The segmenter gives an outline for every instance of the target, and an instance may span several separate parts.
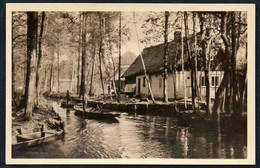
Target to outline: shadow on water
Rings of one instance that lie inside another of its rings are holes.
[[[119,121],[115,118],[93,118],[86,116],[81,115],[83,114],[79,114],[75,112],[74,115],[75,113],[75,117],[76,116],[83,119],[94,120],[99,122],[110,123],[119,123]]]

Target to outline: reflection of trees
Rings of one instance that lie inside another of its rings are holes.
[[[181,155],[177,157],[186,158],[188,157],[188,147],[189,149],[188,144],[188,128],[179,128],[181,129],[177,129],[176,140],[176,144],[178,148]]]
[[[212,154],[213,158],[220,158],[221,154],[221,132],[220,123],[218,123],[220,122],[216,123],[216,125],[213,131],[214,131],[213,134],[214,135],[213,138],[213,144],[212,148],[213,146]]]

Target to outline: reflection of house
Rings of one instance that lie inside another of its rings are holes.
[[[191,97],[191,75],[190,70],[186,67],[189,67],[187,59],[187,56],[184,57],[185,67],[184,75],[181,69],[181,42],[170,41],[168,45],[168,76],[167,80],[168,88],[168,98],[174,98],[174,80],[172,68],[174,66],[176,66],[176,98],[184,98],[184,86],[186,89],[186,97]],[[164,54],[164,43],[159,45],[146,48],[142,51],[142,57],[143,57],[147,73],[151,86],[152,91],[155,98],[163,98],[163,86],[164,88],[163,79],[163,74],[164,60],[163,62]],[[135,94],[139,94],[143,97],[149,96],[149,92],[147,82],[146,82],[142,65],[140,55],[136,59],[126,71],[123,75],[125,78],[125,92],[134,92]],[[217,89],[223,77],[223,71],[220,71],[220,66],[213,60],[211,60],[212,64],[210,75],[210,85],[211,97],[214,97]],[[201,97],[205,97],[206,93],[205,78],[204,71],[197,71],[197,77],[199,88],[199,92]],[[199,66],[198,69],[203,70],[203,66]],[[201,65],[201,60],[198,59],[199,64]],[[185,77],[185,87],[184,85],[184,76]]]
[[[128,51],[124,53],[121,58],[121,79],[120,78],[121,84],[121,92],[124,92],[125,84],[125,78],[122,77],[122,76],[129,67],[133,62],[137,56],[132,52],[130,51]],[[112,76],[109,80],[108,87],[108,94],[112,93],[114,92],[113,85],[113,80],[114,76]],[[115,86],[117,90],[117,92],[119,91],[118,87],[119,83],[119,70],[120,69],[116,68],[115,77]],[[115,60],[116,67],[118,67],[118,56]]]

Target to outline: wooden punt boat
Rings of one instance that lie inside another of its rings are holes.
[[[63,130],[55,131],[57,130],[47,130],[49,131],[36,132],[25,134],[17,135],[13,137],[12,142],[12,149],[14,150],[23,148],[31,146],[38,145],[55,140],[58,137],[63,133]]]
[[[61,102],[61,107],[64,108],[73,108],[75,104],[70,102],[68,104],[65,102]]]
[[[110,110],[110,112],[106,110],[107,111],[103,111],[98,109],[90,108],[86,108],[84,113],[83,111],[83,109],[82,105],[75,105],[74,108],[76,112],[75,113],[75,114],[80,115],[81,115],[87,118],[101,120],[105,120],[116,119],[114,118],[120,116],[120,113],[112,113]]]

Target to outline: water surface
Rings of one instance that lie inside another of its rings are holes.
[[[11,152],[13,158],[247,158],[247,135],[244,133],[230,131],[222,134],[220,129],[217,131],[210,131],[205,128],[196,129],[177,125],[177,119],[173,117],[159,116],[142,115],[122,113],[117,120],[108,122],[86,119],[75,115],[72,109],[68,110],[61,108],[59,102],[48,102],[53,104],[54,109],[59,113],[65,123],[65,128],[66,134],[62,137],[54,141],[38,146],[29,147],[24,149]]]

